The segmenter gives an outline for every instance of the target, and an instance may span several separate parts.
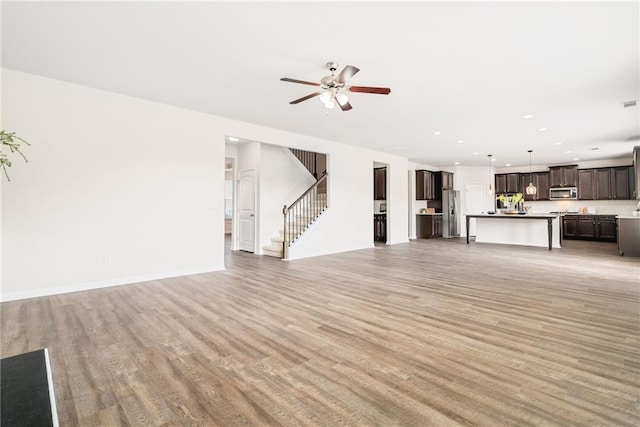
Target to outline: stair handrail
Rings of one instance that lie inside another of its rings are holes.
[[[301,201],[307,200],[310,194],[314,193],[318,186],[326,182],[328,174],[325,170],[322,175],[300,196],[292,203],[288,206],[284,204],[283,211],[284,222],[283,235],[283,258],[288,259],[288,248],[327,207],[328,200],[325,199],[323,204],[318,204],[316,198],[313,202],[313,206],[304,208]],[[309,217],[308,221],[305,225],[296,224],[292,224],[290,213],[295,212],[298,216],[303,213],[305,218]],[[315,192],[316,196],[319,193]]]

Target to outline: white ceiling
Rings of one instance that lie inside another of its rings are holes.
[[[529,165],[528,149],[533,149],[533,164],[557,164],[629,156],[640,135],[639,107],[623,109],[620,102],[640,98],[639,2],[436,3],[338,2],[243,2],[39,3],[2,1],[2,66],[8,68],[249,122],[402,155],[415,161],[436,166],[459,164],[486,166],[489,152],[498,160],[493,165]],[[333,110],[328,113],[317,98],[292,106],[288,102],[314,91],[314,87],[278,81],[282,77],[316,81],[328,74],[324,64],[330,61],[357,66],[362,70],[349,82],[355,85],[391,87],[391,95],[351,94],[352,111]]]

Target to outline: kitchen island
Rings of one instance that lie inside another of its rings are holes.
[[[470,240],[470,219],[476,219],[476,242],[483,243],[508,244],[540,247],[556,248],[560,248],[560,228],[559,215],[555,214],[471,214],[466,216],[466,231],[467,245]]]

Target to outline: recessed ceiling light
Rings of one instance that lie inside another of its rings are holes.
[[[507,167],[510,167],[511,165],[512,164],[508,163],[504,165]]]
[[[464,140],[458,140],[457,143],[460,144],[464,143]]]
[[[529,114],[522,116],[523,119],[530,119],[534,117],[533,115]]]
[[[479,155],[479,153],[478,152],[474,152],[473,155]]]
[[[230,141],[235,142],[239,141],[239,139],[234,137],[228,137],[229,142]]]
[[[578,161],[579,159],[580,158],[577,157],[573,158],[573,161]]]
[[[560,145],[563,143],[561,142],[557,141],[559,142],[555,142],[555,145]]]
[[[542,127],[538,129],[539,131],[544,132],[542,131],[546,131],[549,129],[545,127]]]
[[[461,163],[457,161],[453,163],[455,164],[453,165],[458,165]]]
[[[564,152],[567,154],[570,154],[571,152],[572,151],[568,150]]]
[[[432,133],[435,135],[440,135],[443,133],[440,131],[436,131]]]

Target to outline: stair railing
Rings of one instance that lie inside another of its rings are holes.
[[[288,259],[289,252],[289,248],[328,207],[328,202],[326,190],[326,182],[328,174],[326,172],[289,206],[284,205],[283,210],[284,219],[283,238],[283,259]],[[322,188],[325,192],[319,192]]]

